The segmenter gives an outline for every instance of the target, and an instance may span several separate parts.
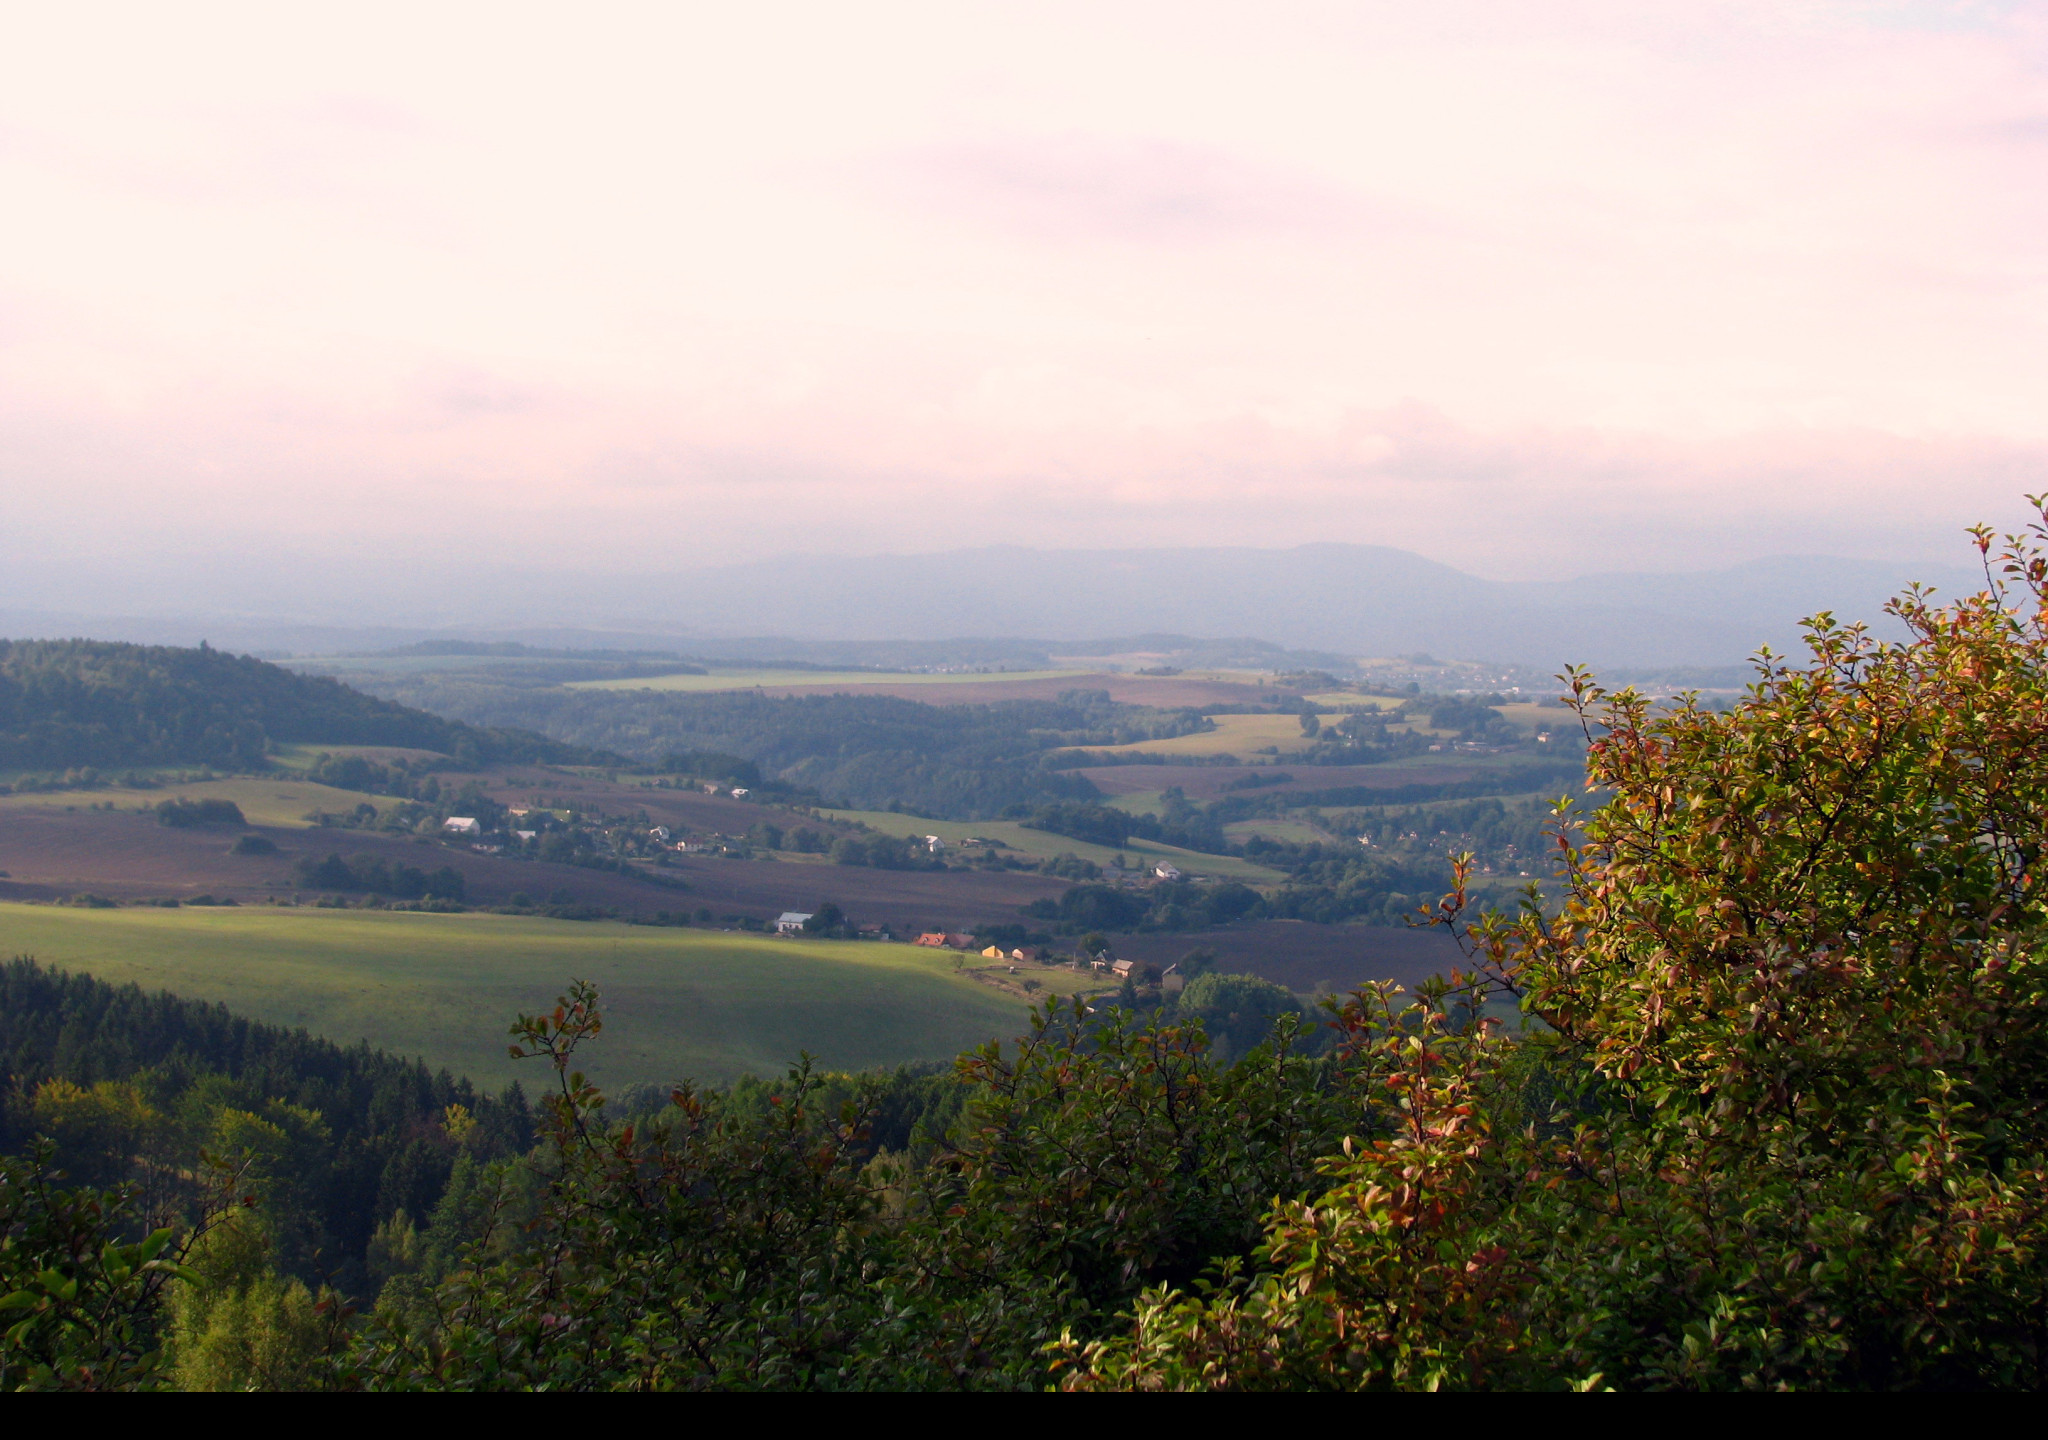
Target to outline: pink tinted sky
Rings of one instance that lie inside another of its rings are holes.
[[[427,5],[41,6],[12,14],[0,84],[0,526],[17,561],[293,544],[391,556],[445,554],[454,535],[502,560],[645,568],[783,551],[922,551],[1002,541],[1063,547],[1376,541],[1508,575],[1702,566],[1786,550],[1957,558],[1959,526],[2017,518],[2019,493],[2048,483],[2048,5],[1720,3],[1065,4]]]

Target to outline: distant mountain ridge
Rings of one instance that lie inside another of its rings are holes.
[[[1448,657],[1554,666],[1573,661],[1607,666],[1720,665],[1740,662],[1765,643],[1780,649],[1797,646],[1800,619],[1825,608],[1842,618],[1881,622],[1883,603],[1915,580],[1953,592],[1981,588],[1981,573],[1959,567],[1795,555],[1692,575],[1611,574],[1556,581],[1499,581],[1473,576],[1407,551],[1375,546],[1312,544],[1285,550],[1042,551],[996,548],[917,556],[759,561],[666,580],[659,600],[707,628],[744,595],[748,633],[831,639],[933,640],[959,635],[1020,635],[1057,643],[1139,632],[1259,638],[1294,649],[1367,657],[1422,651]],[[657,597],[639,595],[650,614]]]
[[[1489,580],[1393,547],[1319,543],[1284,549],[1039,550],[1002,546],[919,555],[774,557],[679,572],[465,574],[459,592],[436,590],[431,576],[393,577],[379,588],[377,613],[325,599],[313,575],[279,591],[271,616],[229,613],[96,616],[0,611],[0,631],[47,634],[89,631],[133,639],[213,642],[245,650],[303,654],[387,648],[435,640],[511,641],[567,649],[660,650],[703,658],[853,659],[849,646],[873,646],[868,663],[978,663],[1010,659],[1023,636],[1027,648],[1091,643],[1106,635],[1252,636],[1290,650],[1357,656],[1416,653],[1555,668],[1569,661],[1607,667],[1720,666],[1739,663],[1761,646],[1796,647],[1800,619],[1824,608],[1844,619],[1880,620],[1883,603],[1915,580],[1952,594],[1982,587],[1982,572],[1955,565],[1788,555],[1692,574],[1607,573],[1559,580]]]

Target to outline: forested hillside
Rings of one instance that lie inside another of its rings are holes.
[[[239,1150],[258,1157],[251,1188],[259,1190],[278,1266],[310,1282],[326,1276],[354,1289],[368,1283],[367,1256],[374,1228],[399,1216],[425,1225],[464,1155],[474,1160],[522,1152],[532,1141],[532,1121],[516,1086],[501,1097],[364,1045],[350,1048],[234,1015],[224,1007],[56,971],[21,958],[0,966],[0,1154],[20,1151],[39,1133],[56,1138],[64,1164],[76,1180],[107,1184],[141,1173],[152,1205],[181,1208],[206,1151],[218,1156]]]
[[[1199,713],[1114,703],[1101,691],[1076,690],[1054,701],[1020,700],[978,705],[937,705],[884,696],[838,694],[783,697],[740,691],[697,694],[520,687],[435,676],[388,684],[385,693],[479,724],[520,726],[573,744],[613,750],[651,764],[677,752],[718,752],[753,761],[763,774],[857,808],[907,807],[917,812],[972,820],[1000,815],[1007,809],[1099,794],[1087,778],[1050,769],[1044,760],[1057,746],[1121,744],[1188,733],[1208,726]]]
[[[69,639],[65,641],[0,641],[0,771],[41,771],[188,764],[243,770],[261,768],[273,743],[306,742],[414,747],[446,753],[468,762],[547,760],[572,763],[590,756],[536,735],[455,722],[361,693],[330,679],[303,676],[256,659],[210,650]]]

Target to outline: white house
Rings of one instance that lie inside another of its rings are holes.
[[[801,932],[806,922],[813,917],[811,913],[793,912],[782,912],[776,923],[776,932],[780,935],[787,935]]]
[[[733,798],[743,798],[750,793],[749,789],[742,787],[736,787],[730,791]]]
[[[659,842],[666,843],[670,838],[671,833],[667,827],[658,825],[649,830],[650,837]]]
[[[936,853],[944,848],[944,843],[941,837],[934,835],[928,835],[923,837],[929,852]]]
[[[1154,873],[1159,879],[1172,881],[1180,879],[1183,873],[1179,868],[1167,863],[1161,863],[1155,867]]]
[[[443,830],[451,834],[474,836],[482,833],[478,820],[472,817],[461,817],[451,816],[443,822]]]

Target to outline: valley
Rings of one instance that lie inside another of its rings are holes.
[[[1418,687],[1171,663],[1171,653],[1090,657],[1097,669],[888,669],[714,664],[620,652],[587,657],[502,645],[308,660],[301,671],[233,661],[239,713],[191,694],[263,741],[200,764],[227,718],[191,740],[99,766],[0,774],[0,948],[226,1001],[252,1014],[427,1057],[480,1079],[503,1071],[467,1034],[479,1020],[614,953],[649,1025],[620,1075],[769,1073],[801,1047],[849,1066],[950,1052],[968,1031],[1000,1035],[1066,968],[1024,986],[971,953],[991,943],[1066,960],[1087,945],[1133,963],[1148,1004],[1164,999],[1158,978],[1189,956],[1314,997],[1386,978],[1411,986],[1459,961],[1445,936],[1406,923],[1448,883],[1447,853],[1474,849],[1480,893],[1499,896],[1529,879],[1553,788],[1577,762],[1545,750],[1563,712],[1496,695],[1421,695]],[[833,1048],[833,1004],[807,999],[773,1025],[780,996],[837,994],[828,972],[860,992],[859,1042]],[[374,1028],[367,1000],[412,975],[399,1014],[442,1017]],[[830,937],[770,938],[779,916],[837,916]],[[159,665],[221,667],[209,652],[170,652]],[[121,675],[131,651],[109,646],[101,671]],[[951,952],[903,943],[926,933],[953,937]]]

